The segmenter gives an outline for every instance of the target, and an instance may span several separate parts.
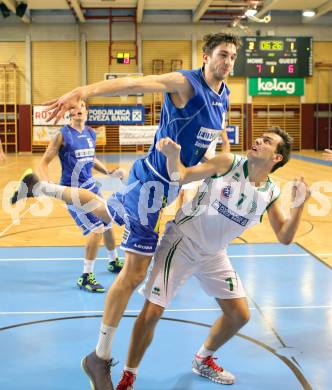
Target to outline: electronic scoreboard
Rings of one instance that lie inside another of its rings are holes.
[[[312,76],[312,37],[242,37],[242,46],[239,51],[232,75],[246,77],[303,77]]]

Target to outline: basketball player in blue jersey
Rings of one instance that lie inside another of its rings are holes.
[[[96,135],[93,129],[85,125],[87,118],[87,109],[84,101],[81,101],[80,106],[70,110],[70,125],[63,126],[50,143],[42,158],[38,168],[38,174],[42,180],[49,181],[48,167],[51,162],[57,155],[60,160],[62,169],[60,185],[84,188],[102,197],[100,190],[95,180],[92,175],[92,168],[107,175],[111,174],[105,165],[95,157]],[[115,244],[115,240],[111,228],[105,229],[104,223],[92,213],[86,213],[72,205],[69,205],[68,210],[76,223],[81,229],[84,235],[88,235],[88,239],[86,245],[83,272],[82,276],[78,279],[77,283],[79,287],[90,292],[105,292],[105,288],[101,284],[96,281],[94,274],[94,265],[100,241],[104,236],[104,242],[108,252],[109,258],[109,271],[119,271],[123,267],[117,255]],[[114,170],[112,174],[122,174],[121,170]]]
[[[229,104],[229,90],[224,81],[233,69],[240,43],[239,38],[231,34],[218,33],[205,36],[203,40],[203,68],[196,70],[186,70],[160,75],[152,75],[139,78],[120,78],[108,80],[77,88],[58,99],[47,103],[46,111],[53,111],[49,120],[61,118],[65,112],[76,106],[81,99],[104,94],[123,95],[134,93],[165,92],[165,97],[158,129],[152,146],[147,157],[136,161],[133,166],[129,175],[127,189],[108,200],[108,206],[113,219],[120,225],[125,224],[125,230],[121,247],[125,250],[125,265],[110,289],[106,298],[104,313],[96,350],[83,360],[83,367],[90,378],[95,390],[109,390],[113,388],[109,371],[111,360],[111,342],[129,299],[135,289],[145,277],[148,266],[155,251],[158,239],[158,229],[161,209],[176,198],[179,188],[170,184],[171,179],[167,172],[165,156],[156,149],[156,144],[161,138],[168,137],[181,146],[181,161],[187,167],[195,165],[202,160],[210,145],[220,134],[225,127],[225,119]]]

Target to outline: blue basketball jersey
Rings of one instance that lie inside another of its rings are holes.
[[[94,163],[96,140],[96,134],[92,128],[85,126],[82,132],[80,132],[68,125],[67,125],[60,129],[63,139],[63,144],[59,151],[59,157],[61,162],[62,170],[61,185],[69,186],[82,187],[90,189],[96,185],[92,175],[92,170]]]
[[[148,167],[169,181],[165,156],[156,149],[156,144],[160,138],[168,137],[181,145],[181,161],[186,167],[195,165],[201,160],[210,144],[214,140],[219,136],[220,132],[225,126],[225,116],[229,106],[229,90],[225,83],[223,83],[219,92],[215,92],[206,82],[204,78],[202,69],[195,70],[183,70],[179,71],[188,79],[194,91],[194,96],[189,100],[184,108],[176,108],[171,99],[170,94],[165,94],[165,98],[160,118],[159,128],[156,134],[147,159]]]

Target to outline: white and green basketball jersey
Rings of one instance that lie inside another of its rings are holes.
[[[192,202],[185,205],[178,211],[175,217],[175,222],[178,228],[200,248],[202,249],[202,253],[213,254],[223,251],[232,240],[240,235],[247,229],[260,222],[263,214],[272,203],[278,198],[280,191],[270,178],[268,180],[263,187],[256,187],[249,182],[248,167],[248,160],[238,155],[234,155],[233,163],[229,171],[223,175],[219,176],[214,176],[204,180]]]

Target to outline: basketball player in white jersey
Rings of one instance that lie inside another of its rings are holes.
[[[181,147],[169,138],[162,138],[156,146],[167,158],[167,167],[170,178],[181,185],[196,180],[205,179],[192,203],[184,206],[177,213],[174,221],[170,221],[154,256],[153,267],[143,288],[146,301],[142,311],[136,321],[133,331],[126,365],[116,390],[133,390],[138,365],[152,340],[155,326],[181,285],[192,275],[196,276],[205,292],[215,298],[223,312],[222,316],[215,321],[208,336],[193,359],[192,368],[193,372],[220,384],[231,384],[235,382],[235,376],[215,363],[214,353],[246,324],[250,317],[248,305],[242,284],[227,255],[227,246],[235,238],[241,235],[245,230],[259,222],[266,210],[273,229],[279,241],[284,244],[289,244],[293,239],[299,224],[304,205],[310,194],[307,184],[301,178],[294,182],[292,194],[293,206],[287,219],[283,216],[278,199],[280,190],[268,175],[289,161],[292,140],[286,132],[276,127],[267,131],[257,139],[245,158],[229,153],[223,153],[205,163],[191,167],[184,167],[180,160]]]

